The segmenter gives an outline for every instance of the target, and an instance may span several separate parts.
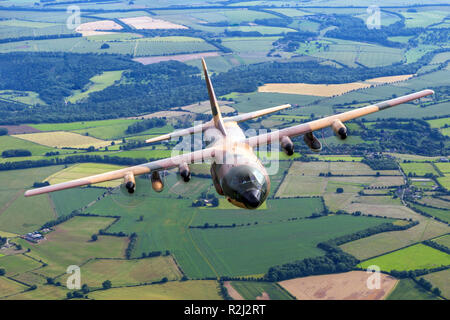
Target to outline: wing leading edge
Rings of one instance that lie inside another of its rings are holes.
[[[159,160],[131,167],[121,169],[109,172],[61,183],[47,186],[26,191],[24,194],[27,197],[77,187],[113,180],[124,178],[131,173],[135,176],[148,173],[152,171],[174,168],[179,166],[184,163],[192,163],[213,158],[216,150],[212,148],[205,149],[189,153],[183,154],[173,157]]]
[[[408,102],[430,95],[434,94],[434,91],[427,89],[407,95],[388,100],[364,107],[312,121],[269,133],[247,138],[246,141],[251,147],[255,147],[259,145],[268,144],[280,140],[284,137],[295,137],[331,126],[338,120],[342,122],[351,120],[373,113]]]

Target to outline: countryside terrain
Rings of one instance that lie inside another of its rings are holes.
[[[69,28],[73,21],[66,1],[4,0],[0,4],[0,180],[0,299],[196,299],[277,300],[334,299],[441,300],[450,298],[450,159],[450,7],[446,1],[383,1],[380,11],[380,28],[367,28],[369,1],[318,0],[314,1],[146,1],[72,1],[80,10],[79,24]],[[171,156],[177,140],[147,146],[144,140],[210,119],[209,101],[200,68],[202,56],[207,63],[224,117],[288,103],[293,107],[240,125],[249,132],[287,127],[425,89],[434,89],[435,95],[347,123],[350,136],[341,142],[329,128],[315,133],[324,146],[320,154],[310,151],[300,137],[295,139],[296,153],[290,158],[279,150],[259,151],[260,158],[272,172],[270,197],[258,211],[243,211],[232,206],[214,192],[208,164],[191,165],[192,180],[185,184],[173,170],[164,174],[165,191],[155,194],[148,177],[138,177],[136,193],[131,197],[123,191],[121,180],[24,199],[23,191]],[[81,271],[81,289],[67,289],[68,266],[77,264]],[[381,288],[370,290],[366,285],[368,267],[375,265],[381,269]],[[37,231],[45,238],[36,243],[26,239],[27,234]]]

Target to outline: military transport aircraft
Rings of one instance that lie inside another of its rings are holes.
[[[203,70],[210,101],[212,116],[210,121],[190,128],[181,130],[146,140],[149,143],[177,138],[201,132],[210,139],[206,148],[143,164],[67,182],[60,183],[26,191],[24,196],[32,196],[55,191],[98,183],[111,180],[124,179],[124,185],[128,193],[134,193],[136,186],[135,175],[149,174],[153,189],[157,192],[162,191],[164,184],[161,178],[160,171],[178,167],[181,176],[186,183],[190,180],[189,164],[210,161],[211,165],[210,171],[217,194],[225,196],[234,206],[247,209],[256,209],[264,202],[269,193],[270,187],[270,180],[266,170],[254,152],[254,148],[264,144],[279,143],[283,151],[288,155],[292,155],[294,151],[294,145],[290,138],[303,135],[305,143],[314,151],[320,151],[322,147],[320,142],[312,132],[330,126],[339,139],[347,139],[347,129],[343,122],[347,121],[433,94],[433,90],[425,90],[346,112],[271,132],[247,138],[237,123],[256,118],[288,108],[289,104],[269,108],[258,111],[227,117],[222,117],[210,78],[209,78],[205,62],[202,58]]]

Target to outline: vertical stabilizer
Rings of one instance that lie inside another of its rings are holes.
[[[214,123],[216,128],[222,132],[222,134],[226,135],[226,132],[219,105],[216,98],[213,86],[209,77],[207,69],[206,64],[203,58],[202,59],[202,63],[204,74],[209,96],[212,114]]]

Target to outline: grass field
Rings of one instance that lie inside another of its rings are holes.
[[[72,131],[92,128],[107,127],[115,126],[119,125],[128,126],[138,121],[139,120],[127,119],[115,119],[111,120],[87,121],[78,122],[58,123],[50,123],[30,124],[30,126],[39,130],[44,131]]]
[[[248,275],[266,272],[268,268],[276,264],[286,263],[294,260],[321,255],[321,251],[315,246],[318,242],[353,232],[382,223],[382,220],[371,218],[356,218],[349,216],[331,216],[321,218],[277,223],[227,229],[192,229],[191,234],[194,241],[207,258],[216,274],[233,276],[242,275]],[[265,247],[261,247],[261,243],[267,243]],[[322,230],[327,230],[325,234]]]
[[[29,288],[28,287],[9,279],[5,277],[0,277],[0,298],[4,298],[24,291]]]
[[[197,281],[193,281],[173,282],[169,282],[162,284],[143,286],[118,288],[114,288],[104,291],[97,291],[89,294],[89,298],[97,300],[187,300],[222,300],[219,294],[218,282],[210,280]]]
[[[448,233],[450,229],[448,226],[432,219],[421,216],[410,209],[403,206],[381,205],[359,204],[352,204],[344,209],[350,212],[356,211],[360,211],[366,214],[382,215],[393,218],[405,218],[419,221],[418,225],[400,232],[394,231],[381,233],[344,244],[339,247],[345,251],[353,255],[359,259],[363,260],[410,245]]]
[[[119,41],[117,40],[105,41],[110,47],[107,49],[100,49],[102,43],[98,40],[91,40],[90,37],[78,37],[74,38],[67,38],[43,40],[34,40],[14,42],[14,44],[0,44],[0,52],[3,53],[17,51],[33,52],[37,51],[42,52],[68,51],[76,53],[98,53],[121,54],[128,54],[134,56],[157,56],[167,54],[171,54],[197,52],[216,51],[218,49],[199,38],[180,39],[180,37],[175,37],[141,38],[132,40],[128,39]]]
[[[231,284],[234,289],[246,300],[259,300],[263,299],[278,300],[292,300],[292,298],[282,289],[275,283],[260,282],[238,281],[232,281]]]
[[[94,201],[99,197],[104,194],[105,190],[100,188],[76,188],[72,189],[69,189],[56,192],[50,194],[50,198],[59,217],[60,216],[65,216],[69,214],[74,210],[78,210]]]
[[[15,135],[15,137],[25,140],[33,142],[39,144],[50,147],[61,148],[65,147],[68,148],[87,148],[91,146],[98,148],[108,146],[111,144],[111,141],[106,141],[97,139],[89,136],[85,136],[71,132],[59,131],[54,132],[46,132],[27,134]]]
[[[35,143],[33,142],[21,139],[11,136],[0,136],[0,155],[4,150],[19,149],[25,149],[30,151],[34,155],[44,155],[45,153],[55,151],[53,148]]]
[[[362,262],[359,266],[365,269],[371,265],[377,265],[384,271],[399,270],[397,271],[422,269],[428,269],[442,266],[450,264],[450,256],[443,252],[422,244],[417,244],[412,246],[381,256]]]
[[[438,174],[432,165],[433,164],[427,163],[400,163],[400,165],[402,169],[406,175],[411,174],[409,173],[414,174],[418,176],[423,176],[428,173],[430,173],[434,175],[438,175]]]
[[[42,195],[30,198],[23,197],[23,193],[26,189],[31,187],[34,182],[43,180],[47,176],[62,168],[62,166],[49,167],[9,171],[4,171],[0,172],[0,177],[1,181],[7,181],[9,183],[0,187],[0,222],[1,230],[12,233],[21,234],[35,230],[46,222],[55,218],[55,214],[48,200],[48,195]]]
[[[65,287],[58,287],[52,286],[40,285],[36,290],[28,291],[21,293],[8,297],[9,300],[60,300],[65,299],[68,291]]]
[[[412,208],[416,208],[433,216],[445,221],[450,222],[450,210],[445,210],[436,208],[432,208],[425,206],[420,205],[415,203],[410,203],[410,204]]]
[[[449,299],[450,297],[450,284],[448,280],[449,280],[450,276],[450,269],[446,269],[448,270],[445,270],[428,274],[422,277],[423,278],[430,282],[434,286],[432,287],[437,287],[441,290],[441,294],[444,298]]]
[[[433,239],[433,241],[439,244],[446,246],[450,248],[450,235],[446,235],[435,239]]]
[[[90,82],[86,88],[82,90],[77,90],[71,94],[66,100],[71,103],[76,103],[83,99],[88,98],[89,94],[94,92],[101,91],[108,87],[112,85],[117,81],[119,81],[124,71],[123,70],[119,71],[106,71],[99,75],[93,76],[95,77],[90,78]]]
[[[55,184],[64,182],[85,177],[119,169],[123,168],[123,166],[114,165],[98,163],[82,163],[73,165],[58,172],[53,174],[44,180],[47,181],[51,184]],[[122,182],[122,180],[114,180],[100,183],[94,185],[97,187],[114,187],[119,186]],[[100,196],[100,191],[96,193]]]
[[[450,209],[450,201],[446,201],[438,198],[430,197],[422,197],[421,199],[417,199],[418,202],[432,206],[438,208],[446,209]]]
[[[7,277],[13,277],[19,274],[24,273],[28,271],[37,269],[42,266],[42,264],[22,254],[18,254],[14,255],[9,255],[0,257],[0,267],[5,269]]]
[[[108,236],[99,236],[97,241],[94,242],[90,241],[91,235],[96,233],[101,229],[110,225],[114,220],[113,218],[95,217],[75,217],[55,227],[55,230],[46,235],[47,240],[37,244],[32,244],[21,239],[16,241],[26,248],[32,249],[29,255],[48,264],[48,265],[39,270],[39,274],[54,277],[66,272],[66,268],[70,265],[80,265],[89,259],[94,258],[123,258],[127,242],[127,238],[123,238]]]
[[[438,177],[437,179],[440,184],[445,188],[448,190],[450,190],[450,174],[447,174],[443,177]]]
[[[82,283],[89,285],[90,288],[101,288],[103,281],[110,280],[114,286],[121,286],[136,285],[144,283],[149,283],[155,281],[159,281],[165,277],[169,280],[177,280],[181,279],[181,275],[171,256],[167,257],[158,257],[135,260],[111,259],[100,259],[92,260],[85,264],[81,267],[82,279]],[[57,279],[63,283],[66,283],[68,275],[65,275]]]
[[[438,297],[434,296],[434,295],[427,291],[417,284],[411,279],[401,279],[395,288],[387,298],[386,300],[438,300]]]

